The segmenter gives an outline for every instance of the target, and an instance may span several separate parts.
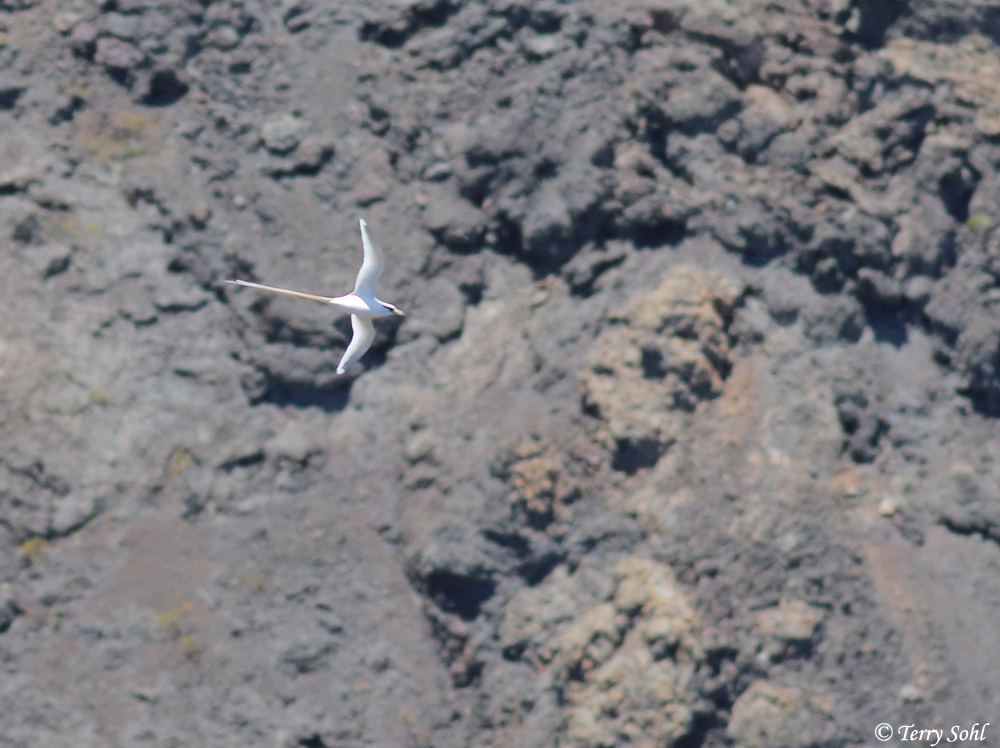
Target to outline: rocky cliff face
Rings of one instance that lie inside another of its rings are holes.
[[[1000,15],[992,0],[642,0],[632,3],[507,0],[421,0],[373,3],[0,0],[0,601],[0,743],[12,746],[677,746],[830,746],[871,742],[875,725],[984,723],[996,714],[1000,543],[998,476],[1000,226]],[[364,215],[388,258],[379,293],[410,315],[378,323],[374,348],[347,378],[334,374],[351,326],[324,307],[223,285],[232,276],[331,295],[350,289],[361,257],[357,220]]]

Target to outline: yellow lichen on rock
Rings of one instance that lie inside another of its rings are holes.
[[[936,43],[903,37],[892,40],[878,55],[890,62],[898,75],[905,75],[930,84],[949,82],[954,85],[956,96],[960,103],[977,107],[974,128],[989,138],[1000,133],[1000,58],[992,41],[981,34],[971,34],[955,43]]]
[[[561,569],[538,587],[524,590],[509,603],[501,638],[507,657],[521,657],[534,665],[540,679],[563,692],[570,705],[566,724],[568,745],[580,748],[608,748],[626,743],[642,748],[669,745],[689,731],[697,696],[688,684],[701,653],[696,638],[697,617],[669,567],[650,559],[630,557],[620,560],[609,572],[591,567],[582,568],[572,575]],[[573,616],[587,598],[593,602],[582,615]]]
[[[782,600],[778,607],[757,612],[756,618],[758,626],[766,633],[786,641],[805,641],[811,639],[816,628],[823,619],[823,615],[815,608],[800,600],[786,602]]]
[[[565,644],[560,642],[560,635],[571,627],[581,605],[593,604],[610,596],[613,592],[612,581],[585,563],[572,575],[562,566],[556,568],[545,581],[534,587],[525,588],[514,597],[507,606],[504,622],[501,628],[501,645],[507,657],[520,657],[540,668],[552,662],[556,654]]]
[[[673,491],[665,490],[655,483],[626,496],[621,505],[624,511],[637,519],[643,531],[650,533],[666,532],[676,525],[677,510],[695,500],[694,494],[689,487],[683,486]]]
[[[608,748],[624,743],[643,748],[669,745],[689,731],[695,698],[688,685],[699,650],[694,634],[696,617],[669,568],[650,559],[626,558],[616,566],[613,575],[618,582],[612,605],[606,604],[593,608],[590,629],[596,632],[595,621],[608,628],[618,623],[624,635],[618,648],[608,658],[606,651],[599,650],[606,661],[590,673],[583,666],[596,660],[581,660],[577,676],[581,680],[569,684],[567,692],[572,705],[568,725],[569,744],[583,748]],[[581,632],[574,626],[563,640],[579,637]],[[593,651],[593,643],[600,640],[591,636],[589,653]]]
[[[698,646],[693,634],[696,622],[695,614],[678,585],[671,568],[649,559],[629,558],[619,563],[613,574],[619,581],[615,596],[615,608],[622,613],[636,618],[634,633],[642,637],[644,643],[660,656],[667,650],[674,651],[680,646],[688,656],[697,656]]]
[[[649,465],[675,440],[682,423],[680,413],[693,411],[699,402],[718,396],[729,369],[729,344],[726,320],[740,292],[734,284],[721,280],[710,280],[693,268],[681,267],[673,269],[653,292],[636,297],[609,318],[610,327],[598,337],[587,355],[579,383],[585,406],[605,420],[620,453],[631,453],[629,460]]]
[[[551,519],[554,511],[554,504],[557,497],[556,493],[557,481],[561,471],[557,462],[550,454],[522,459],[511,467],[512,482],[517,492],[519,505],[530,519],[541,521]]]
[[[625,744],[638,748],[656,748],[671,744],[689,731],[692,719],[691,698],[688,688],[690,669],[679,667],[670,661],[654,662],[648,649],[630,648],[617,655],[593,674],[593,686],[574,696],[567,729],[569,744],[578,748],[611,748]]]
[[[822,742],[829,724],[830,705],[825,698],[768,681],[758,681],[738,698],[732,709],[728,732],[739,748],[800,748]]]
[[[571,678],[580,678],[607,661],[621,643],[628,620],[618,612],[612,603],[603,603],[589,610],[560,637],[558,644],[560,655],[557,661],[557,669]]]
[[[545,448],[534,439],[525,439],[511,447],[501,448],[499,459],[494,471],[497,476],[510,482],[513,488],[512,502],[515,509],[530,525],[537,528],[544,527],[556,517],[560,503],[573,494],[573,489],[561,480],[564,465],[552,450]]]
[[[991,103],[1000,99],[1000,58],[991,40],[981,34],[971,34],[955,43],[937,43],[902,37],[891,40],[879,54],[891,63],[897,75],[907,75],[928,83],[951,81],[956,85],[956,92],[960,99],[973,104]]]

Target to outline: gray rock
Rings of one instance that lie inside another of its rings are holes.
[[[310,176],[316,175],[332,158],[334,154],[334,146],[329,140],[322,138],[307,138],[300,145],[295,155],[295,169]]]
[[[133,15],[123,15],[119,13],[106,13],[101,18],[101,29],[104,33],[132,43],[138,41],[141,35],[143,22],[141,16]]]
[[[464,324],[466,297],[453,281],[442,278],[436,278],[427,284],[417,300],[416,307],[411,314],[413,321],[405,327],[409,333],[419,332],[433,335],[437,340],[442,342],[454,339],[460,335]]]
[[[692,207],[682,204],[664,191],[658,191],[644,197],[627,207],[616,222],[621,227],[622,231],[637,237],[642,243],[647,244],[667,241],[683,231],[687,220],[696,211]]]
[[[900,281],[881,272],[867,268],[861,268],[858,272],[858,283],[856,289],[857,297],[867,306],[880,307],[890,309],[897,307],[906,297],[904,286]]]
[[[239,45],[240,41],[240,35],[230,24],[222,24],[211,31],[205,39],[208,43],[220,49],[227,50],[233,49]]]
[[[323,138],[307,138],[294,148],[294,152],[284,152],[285,158],[275,163],[269,163],[261,168],[262,173],[274,179],[281,179],[306,176],[311,177],[318,175],[334,156],[334,147],[329,141]],[[282,151],[272,151],[272,153],[282,153]]]
[[[454,172],[454,168],[449,163],[440,161],[432,164],[425,169],[423,173],[423,178],[429,181],[442,181],[446,180],[452,176]]]
[[[11,593],[7,590],[0,590],[0,634],[6,633],[10,628],[16,618],[25,611],[19,606]]]
[[[72,121],[76,113],[84,107],[86,100],[79,96],[59,96],[52,102],[49,123],[54,126],[56,126],[64,122]]]
[[[37,243],[41,241],[41,224],[36,214],[29,214],[20,220],[15,224],[11,233],[11,239],[17,243],[25,245]]]
[[[486,222],[480,210],[447,190],[433,192],[429,205],[423,218],[424,225],[437,241],[449,248],[458,251],[474,251],[482,244],[486,231]]]
[[[762,263],[784,253],[791,244],[791,233],[788,220],[781,210],[765,203],[754,200],[740,202],[700,219],[706,222],[715,237],[727,248],[744,256],[749,263]]]
[[[937,277],[948,268],[955,264],[957,253],[955,224],[940,201],[924,194],[912,211],[900,218],[900,229],[892,241],[892,253],[907,263],[909,274]]]
[[[757,160],[762,163],[770,165],[776,168],[792,170],[800,173],[805,171],[808,163],[813,159],[814,149],[806,134],[798,132],[778,133],[763,153],[758,155]]]
[[[817,344],[827,345],[841,341],[854,342],[860,339],[865,326],[863,312],[858,302],[852,299],[824,296],[815,301],[802,311],[802,316],[805,334]]]
[[[18,101],[28,88],[26,85],[12,84],[4,82],[0,82],[0,111],[9,111],[14,110]]]
[[[287,675],[293,677],[314,672],[324,666],[330,655],[335,650],[335,643],[325,639],[319,639],[315,641],[301,641],[294,644],[280,654],[278,661],[279,669]]]
[[[737,118],[719,128],[720,138],[724,127],[734,125],[734,132],[730,140],[731,146],[740,152],[744,159],[752,162],[771,145],[778,136],[795,128],[800,123],[792,104],[770,89],[763,86],[750,86],[747,93],[748,104]]]
[[[97,494],[92,490],[82,490],[78,489],[56,500],[53,513],[50,522],[49,534],[57,537],[66,536],[79,529],[99,515],[105,506],[104,498]]]
[[[322,450],[311,433],[302,424],[290,423],[265,442],[263,447],[264,453],[269,459],[276,460],[284,459],[295,463],[304,464],[313,455]]]
[[[572,234],[573,222],[566,199],[561,193],[559,182],[549,182],[542,188],[522,225],[522,233],[525,250],[532,255],[548,259],[560,259],[568,254],[567,247]]]
[[[261,126],[261,136],[263,144],[271,154],[282,156],[287,155],[293,151],[299,146],[302,136],[309,128],[309,124],[296,117],[288,114],[284,114],[267,121]]]
[[[964,380],[964,387],[973,398],[978,402],[980,407],[991,413],[1000,412],[1000,323],[984,310],[968,320],[956,343],[956,352],[959,364]]]
[[[548,59],[560,51],[569,48],[571,43],[559,35],[529,35],[521,40],[521,48],[526,57],[530,60],[537,61]]]
[[[131,44],[117,39],[104,37],[97,40],[94,61],[107,67],[120,70],[130,70],[143,64],[146,59],[145,54]]]
[[[730,82],[719,74],[709,70],[701,70],[678,77],[666,102],[662,106],[663,113],[670,123],[690,134],[715,130],[722,122],[736,115],[742,107],[742,100],[736,87]]]
[[[585,293],[589,291],[601,274],[623,262],[627,254],[627,248],[624,242],[613,242],[603,245],[588,244],[579,252],[562,269],[563,276],[572,289],[578,293]]]

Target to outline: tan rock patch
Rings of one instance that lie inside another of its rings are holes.
[[[631,557],[621,560],[609,574],[587,567],[572,575],[560,569],[540,586],[522,591],[509,604],[501,635],[504,648],[522,649],[538,670],[539,677],[562,689],[568,699],[567,744],[580,748],[602,748],[626,744],[648,748],[671,744],[690,730],[697,696],[688,684],[701,651],[695,637],[697,617],[669,567],[649,559]],[[581,600],[588,598],[595,602],[582,616],[574,616]]]
[[[632,451],[640,462],[651,464],[675,439],[683,424],[683,414],[694,410],[699,402],[719,396],[729,368],[729,342],[725,331],[726,318],[739,293],[735,285],[722,279],[711,280],[692,268],[674,268],[655,291],[636,297],[609,318],[610,327],[598,337],[588,354],[578,383],[586,406],[606,421],[609,433],[621,453]]]
[[[733,705],[728,732],[740,748],[798,748],[821,742],[827,729],[831,707],[827,699],[767,681],[757,681]]]
[[[787,641],[805,641],[811,639],[816,628],[823,619],[822,613],[813,607],[802,601],[796,600],[791,602],[782,601],[777,608],[768,609],[758,612],[756,616],[757,623],[761,630],[768,634]]]

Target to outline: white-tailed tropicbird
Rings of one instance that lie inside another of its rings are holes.
[[[227,283],[323,302],[351,315],[353,337],[337,367],[337,374],[343,374],[347,367],[359,359],[371,347],[375,334],[372,318],[394,315],[407,316],[394,305],[378,299],[374,294],[375,284],[384,269],[384,263],[381,251],[371,240],[368,234],[366,220],[360,219],[360,225],[363,247],[363,262],[356,278],[353,292],[340,297],[327,297],[264,285],[242,280],[226,280]]]

